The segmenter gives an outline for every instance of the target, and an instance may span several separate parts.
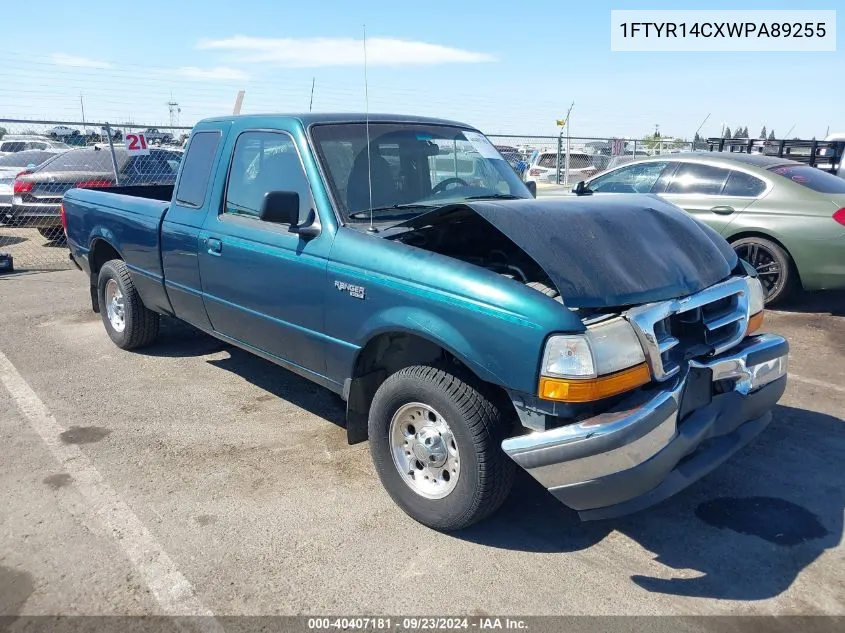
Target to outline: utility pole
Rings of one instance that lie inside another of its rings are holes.
[[[85,117],[84,102],[82,93],[80,93],[80,101],[82,118],[83,128],[83,135],[85,132],[86,121]]]
[[[557,156],[556,165],[556,176],[555,180],[556,184],[561,184],[561,156],[563,149],[563,135],[565,130],[567,135],[566,140],[566,146],[563,184],[566,184],[568,178],[569,164],[569,152],[570,146],[569,129],[570,131],[569,121],[571,112],[574,106],[574,100],[568,110],[564,120],[558,120],[557,122],[560,127],[560,132],[558,138]]]
[[[245,94],[245,90],[240,90],[237,94],[235,104],[233,110],[233,115],[240,115],[241,110]]]
[[[564,181],[564,185],[568,185],[569,172],[570,168],[570,124],[571,112],[574,106],[574,100],[568,109],[566,119],[566,153],[565,160]]]

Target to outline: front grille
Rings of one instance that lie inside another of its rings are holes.
[[[747,326],[748,316],[748,286],[744,278],[734,278],[683,298],[631,308],[625,315],[633,325],[646,353],[646,357],[654,377],[659,380],[665,380],[676,374],[691,359],[720,353],[734,346],[743,339]]]

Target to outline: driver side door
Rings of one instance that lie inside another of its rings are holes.
[[[271,356],[296,371],[304,369],[318,377],[325,374],[325,360],[323,328],[327,261],[334,235],[325,230],[315,237],[307,238],[289,230],[289,226],[262,220],[259,216],[264,195],[271,191],[291,191],[300,195],[300,224],[313,212],[319,215],[295,140],[285,131],[247,129],[236,136],[221,206],[217,213],[209,213],[200,236],[199,260],[204,301],[209,319],[215,331],[246,347]]]

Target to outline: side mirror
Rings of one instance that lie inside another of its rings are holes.
[[[258,217],[263,221],[289,225],[289,232],[297,234],[304,238],[309,239],[315,237],[320,234],[321,228],[320,222],[313,209],[309,211],[306,222],[301,225],[298,224],[300,207],[299,194],[295,192],[285,191],[272,191],[265,193],[260,212]]]
[[[593,192],[586,186],[585,181],[580,181],[573,187],[572,192],[578,196],[589,195]]]
[[[534,199],[537,197],[537,186],[536,181],[527,181],[525,184]]]
[[[287,191],[270,191],[264,194],[259,216],[262,221],[270,222],[280,224],[288,224],[292,227],[297,224],[299,216],[299,210],[300,206],[298,193]]]

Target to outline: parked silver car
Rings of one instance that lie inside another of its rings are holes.
[[[0,225],[11,219],[11,211],[13,200],[13,184],[16,177],[21,174],[35,169],[40,165],[66,151],[60,148],[47,148],[22,151],[0,156]]]

